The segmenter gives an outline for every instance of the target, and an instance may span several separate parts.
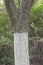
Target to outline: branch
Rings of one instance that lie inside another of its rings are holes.
[[[31,8],[33,4],[34,0],[23,0],[21,5],[22,9],[22,13],[23,12],[27,14],[29,14]]]
[[[17,14],[16,16],[17,12],[16,8],[14,4],[14,0],[4,0],[6,8],[7,11],[10,18],[12,22],[12,24],[14,24],[16,19],[16,18]]]

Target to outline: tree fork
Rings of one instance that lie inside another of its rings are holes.
[[[11,20],[14,24],[14,51],[15,61],[15,65],[30,65],[29,61],[29,57],[28,46],[28,18],[30,10],[32,6],[33,0],[23,0],[19,7],[19,9],[16,8],[13,2],[15,1],[13,0],[4,0],[6,8],[6,9]]]

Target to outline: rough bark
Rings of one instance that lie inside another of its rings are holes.
[[[16,9],[14,4],[13,1],[14,0],[3,0],[5,1],[6,9],[9,15],[9,18],[10,16],[12,23],[13,21],[15,25],[14,28],[14,51],[15,61],[15,65],[29,65],[29,59],[28,46],[28,18],[29,14],[33,1],[34,0],[23,0],[22,3],[21,3],[19,8],[17,9],[19,10]]]
[[[7,12],[12,22],[10,23],[15,24],[16,23],[17,13],[17,9],[14,4],[14,0],[4,0]]]

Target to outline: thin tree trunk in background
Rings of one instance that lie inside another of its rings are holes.
[[[5,1],[6,9],[8,13],[10,18],[11,18],[11,20],[14,24],[14,52],[15,60],[14,58],[15,62],[15,65],[30,65],[29,61],[29,57],[28,46],[28,20],[29,12],[31,8],[33,1],[34,0],[23,0],[21,4],[20,5],[19,10],[18,8],[17,13],[13,2],[13,0],[3,0]]]

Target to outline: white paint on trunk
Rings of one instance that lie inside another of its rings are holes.
[[[14,53],[15,61],[15,65],[30,65],[29,60],[29,59],[28,46],[28,33],[14,33]]]

